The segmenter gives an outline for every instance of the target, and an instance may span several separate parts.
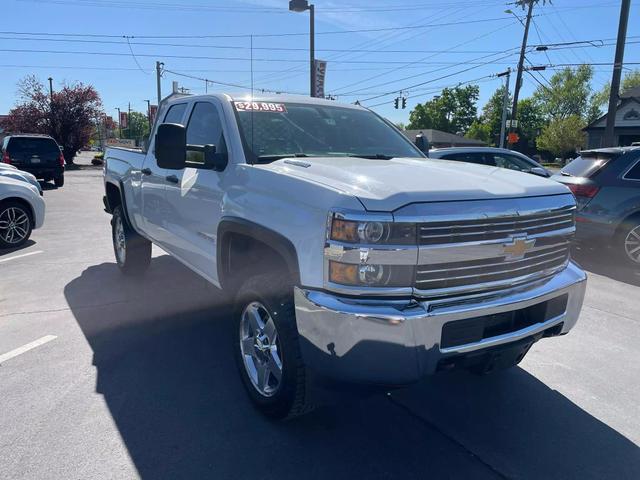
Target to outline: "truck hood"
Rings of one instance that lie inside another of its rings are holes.
[[[289,175],[326,185],[357,197],[368,211],[393,211],[409,203],[493,199],[513,197],[541,196],[568,193],[567,188],[556,182],[534,175],[495,167],[452,161],[432,159],[396,158],[389,160],[378,160],[347,157],[307,157],[277,160],[269,166]]]

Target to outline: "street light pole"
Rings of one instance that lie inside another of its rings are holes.
[[[289,10],[295,12],[303,12],[309,9],[310,15],[310,49],[309,47],[310,55],[310,97],[316,97],[316,87],[315,82],[316,78],[315,65],[315,8],[313,4],[309,4],[307,0],[290,0],[289,5]]]
[[[119,132],[118,137],[121,138],[122,136],[121,117],[121,112],[119,107],[115,107],[118,112],[118,130]]]

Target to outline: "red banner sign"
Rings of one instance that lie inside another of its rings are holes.
[[[125,128],[125,130],[128,126],[128,117],[127,112],[120,112],[120,117],[119,121],[120,125],[120,128]]]

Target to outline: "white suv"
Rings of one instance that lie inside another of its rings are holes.
[[[0,249],[7,248],[15,248],[24,244],[29,238],[33,229],[39,228],[43,225],[45,213],[45,203],[36,187],[24,181],[0,175]]]

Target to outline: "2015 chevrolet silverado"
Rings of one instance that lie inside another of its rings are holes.
[[[575,199],[564,185],[542,178],[495,167],[429,159],[390,123],[363,107],[318,99],[280,95],[249,98],[220,94],[176,98],[163,102],[146,152],[115,148],[107,149],[104,177],[106,210],[112,214],[112,231],[116,262],[124,273],[141,273],[150,263],[152,242],[234,297],[234,342],[239,371],[251,399],[266,414],[281,418],[306,412],[312,400],[309,394],[317,379],[385,386],[404,385],[441,370],[463,368],[484,372],[517,364],[537,339],[565,334],[576,324],[583,300],[587,276],[570,259],[570,240],[574,233]]]

